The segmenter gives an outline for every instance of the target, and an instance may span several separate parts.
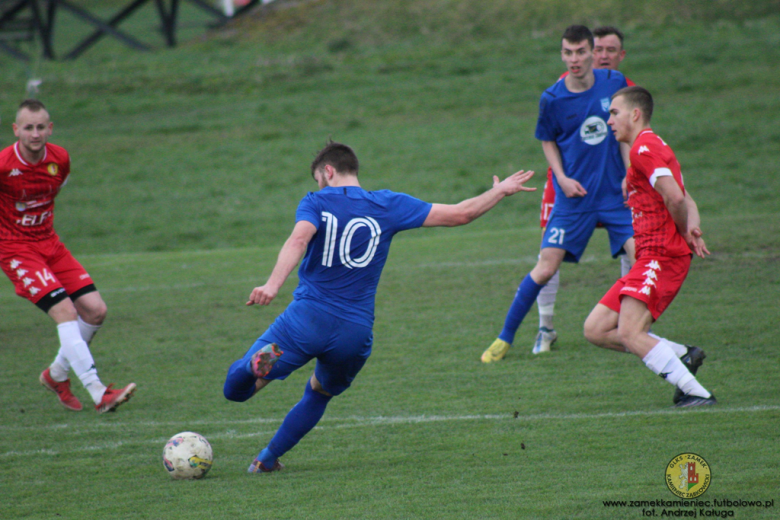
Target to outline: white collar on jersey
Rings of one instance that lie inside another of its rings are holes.
[[[17,157],[19,161],[23,163],[26,166],[33,166],[26,162],[22,157],[18,148],[19,144],[18,140],[14,145],[14,150]],[[35,164],[39,164],[42,162],[46,160],[47,154],[47,149],[48,148],[44,147],[44,155],[42,159],[37,163]]]

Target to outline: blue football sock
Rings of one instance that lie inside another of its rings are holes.
[[[513,343],[516,332],[528,312],[535,301],[539,293],[544,285],[537,284],[529,274],[522,280],[507,314],[503,330],[498,337],[502,340],[508,343]]]
[[[307,381],[303,397],[288,413],[279,429],[270,442],[267,448],[260,452],[257,458],[269,469],[273,467],[275,461],[295,446],[319,421],[323,415],[327,405],[331,398],[312,389],[309,381]]]

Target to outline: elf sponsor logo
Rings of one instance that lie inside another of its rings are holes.
[[[673,458],[667,465],[665,472],[665,479],[667,486],[672,493],[681,498],[686,499],[690,499],[698,497],[705,493],[709,487],[711,482],[711,472],[710,467],[704,458],[696,454],[690,453],[683,453]]]

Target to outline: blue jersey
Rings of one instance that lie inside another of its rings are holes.
[[[539,116],[536,129],[536,138],[542,141],[555,141],[559,149],[565,174],[580,183],[588,193],[585,197],[567,198],[553,175],[553,181],[556,193],[554,211],[563,214],[624,208],[621,183],[626,174],[618,143],[607,125],[611,96],[618,90],[627,86],[626,78],[619,72],[605,69],[594,69],[595,83],[588,91],[577,93],[570,92],[565,84],[565,79],[561,79],[543,93],[540,102]]]
[[[327,311],[348,321],[372,326],[374,318],[375,296],[379,280],[388,255],[392,238],[397,232],[422,226],[430,211],[432,205],[405,194],[384,190],[370,192],[358,187],[326,187],[317,192],[307,194],[299,205],[296,214],[296,222],[307,221],[318,227],[299,268],[299,284],[293,294],[296,300],[308,299],[318,303]]]

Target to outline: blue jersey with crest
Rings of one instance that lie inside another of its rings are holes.
[[[556,193],[554,211],[563,214],[624,208],[621,183],[627,172],[620,154],[619,145],[607,124],[611,96],[617,91],[627,86],[626,78],[619,72],[605,69],[594,69],[595,83],[588,91],[577,93],[569,92],[563,77],[542,94],[535,136],[540,141],[555,141],[560,151],[564,173],[570,178],[577,180],[588,193],[585,197],[567,198],[553,175],[553,181]]]
[[[375,296],[379,280],[388,255],[392,238],[397,232],[422,226],[433,205],[408,195],[387,190],[367,191],[359,187],[326,187],[317,192],[308,193],[299,204],[296,214],[296,222],[307,221],[318,227],[298,270],[299,284],[293,294],[296,300],[311,300],[322,306],[325,311],[352,322],[369,326],[373,325]]]

